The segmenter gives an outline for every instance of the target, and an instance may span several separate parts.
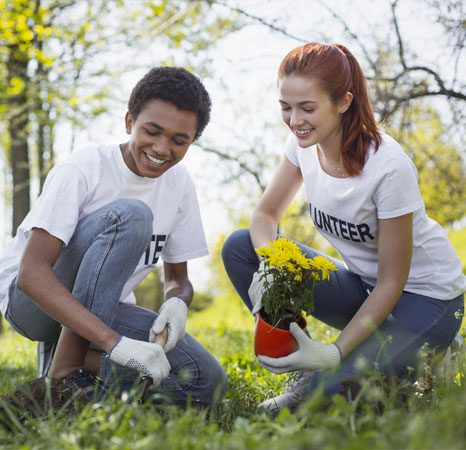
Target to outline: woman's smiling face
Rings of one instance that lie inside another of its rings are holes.
[[[196,136],[197,130],[197,114],[191,111],[179,109],[172,103],[158,99],[154,99],[147,103],[135,120],[127,113],[125,118],[126,130],[130,137],[129,142],[121,146],[124,160],[131,171],[142,177],[157,178],[169,169],[182,160]]]
[[[297,138],[299,146],[305,148],[309,147],[318,143],[323,146],[339,142],[341,131],[341,115],[340,108],[319,85],[317,81],[312,78],[296,75],[291,75],[280,78],[278,82],[279,92],[279,102],[281,106],[282,119],[292,131]]]

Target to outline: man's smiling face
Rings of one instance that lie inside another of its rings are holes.
[[[164,100],[154,99],[147,103],[135,120],[127,113],[125,118],[126,130],[130,137],[129,142],[121,145],[123,158],[130,170],[141,177],[157,178],[173,166],[182,160],[197,134],[197,114],[191,111],[179,109],[173,104]]]

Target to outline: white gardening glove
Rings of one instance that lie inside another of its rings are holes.
[[[337,367],[341,362],[341,353],[338,346],[334,343],[326,345],[314,340],[305,333],[294,321],[290,326],[290,331],[298,342],[299,347],[297,351],[285,357],[277,358],[273,358],[259,355],[258,360],[266,369],[274,373],[280,374],[292,371],[317,371]]]
[[[174,348],[179,340],[184,336],[187,319],[187,306],[183,299],[176,297],[171,297],[163,303],[159,311],[159,315],[155,320],[150,331],[149,341],[154,343],[156,335],[160,334],[167,325],[168,330],[168,337],[164,347],[165,352],[167,352]]]
[[[109,358],[116,363],[139,371],[152,378],[154,386],[157,386],[169,375],[170,365],[163,349],[160,345],[143,341],[136,340],[122,336],[118,342],[114,346],[109,355]]]
[[[250,299],[253,307],[251,312],[254,316],[261,310],[262,306],[262,297],[265,290],[264,284],[266,280],[272,284],[273,278],[272,274],[267,274],[264,278],[263,273],[264,267],[264,263],[262,260],[259,265],[258,271],[254,273],[251,284],[249,288],[248,293]]]

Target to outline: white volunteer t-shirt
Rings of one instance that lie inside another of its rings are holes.
[[[382,135],[383,140],[378,150],[370,149],[362,172],[358,177],[342,178],[332,177],[323,171],[319,161],[316,147],[300,148],[294,135],[290,134],[286,143],[285,153],[290,162],[300,168],[303,176],[306,197],[309,204],[311,217],[319,232],[337,249],[349,270],[359,275],[368,284],[375,285],[378,267],[378,219],[389,219],[413,212],[413,254],[409,276],[405,287],[406,291],[444,300],[452,299],[463,293],[466,288],[466,277],[463,275],[461,261],[446,236],[442,227],[426,215],[425,206],[418,188],[417,171],[413,163],[395,140],[386,134]]]
[[[133,290],[154,268],[159,258],[168,263],[182,262],[209,254],[201,220],[194,183],[185,167],[181,164],[175,165],[158,178],[153,179],[138,176],[131,171],[124,162],[119,146],[98,146],[77,152],[66,161],[54,167],[48,175],[42,193],[27,216],[18,228],[17,234],[5,248],[0,258],[0,309],[4,315],[8,302],[8,289],[18,270],[20,259],[25,247],[30,230],[34,227],[41,228],[63,241],[66,246],[71,238],[79,220],[108,203],[118,199],[127,198],[139,199],[149,206],[154,216],[152,239],[147,252],[141,256],[140,262],[124,287],[120,301],[134,302]]]

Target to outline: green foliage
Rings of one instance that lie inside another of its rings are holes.
[[[14,185],[8,193],[13,201],[13,232],[29,209],[18,205],[30,205],[29,179],[38,179],[40,189],[49,170],[54,164],[56,143],[61,151],[66,150],[63,142],[56,142],[54,131],[58,123],[67,124],[73,129],[68,143],[74,145],[76,131],[84,128],[92,121],[127,101],[127,92],[122,96],[121,83],[115,81],[124,74],[158,65],[174,64],[196,69],[197,74],[210,75],[206,53],[218,40],[240,27],[235,14],[230,12],[213,11],[207,2],[191,2],[187,0],[130,2],[99,0],[73,0],[62,2],[51,0],[24,0],[10,1],[0,0],[0,124],[5,123],[10,135],[13,129],[29,148],[21,152],[10,152],[11,142],[16,140],[18,136],[8,136],[0,141],[0,145],[10,163],[9,171],[15,174],[14,166],[28,170],[20,179],[13,179]],[[25,120],[21,129],[11,122],[18,114],[22,110]],[[20,190],[20,194],[12,196],[13,187]],[[27,160],[22,154],[31,155]]]
[[[157,267],[155,271],[151,272],[136,288],[134,292],[138,304],[141,306],[154,311],[158,311],[164,300],[163,283],[161,272],[161,268]]]
[[[409,112],[409,121],[389,131],[399,141],[410,156],[418,169],[420,190],[426,205],[427,214],[442,225],[447,225],[463,218],[466,214],[466,170],[465,163],[458,148],[451,143],[445,141],[446,128],[441,122],[439,113],[434,108],[422,106],[411,108]]]
[[[286,330],[291,321],[298,320],[303,311],[307,315],[311,314],[314,308],[313,295],[313,288],[309,287],[305,284],[295,281],[295,274],[285,271],[279,270],[273,266],[265,269],[262,275],[264,282],[265,291],[262,297],[263,308],[272,326],[281,328],[282,322]],[[267,274],[272,275],[272,280],[268,281]]]
[[[453,230],[448,233],[448,237],[453,246],[458,254],[462,262],[463,266],[463,272],[466,272],[466,227],[457,230]]]
[[[77,417],[68,417],[59,412],[40,420],[32,420],[9,433],[0,427],[0,441],[2,448],[47,449],[105,448],[109,449],[151,449],[155,448],[186,449],[256,449],[263,450],[302,449],[356,450],[397,449],[457,449],[466,447],[466,434],[464,424],[466,420],[466,385],[465,381],[466,361],[463,355],[446,370],[440,367],[432,374],[429,364],[424,366],[423,375],[415,385],[397,380],[387,381],[369,373],[363,381],[361,391],[351,402],[338,396],[325,403],[318,391],[294,413],[284,409],[275,419],[256,409],[258,403],[280,391],[287,377],[270,374],[258,364],[253,353],[253,318],[236,295],[217,295],[210,306],[199,312],[190,312],[187,331],[218,358],[227,373],[229,385],[225,401],[211,410],[183,409],[125,402],[116,398],[87,407]],[[0,336],[0,395],[9,392],[13,386],[35,376],[35,344],[15,333],[7,325],[7,331]],[[324,342],[335,339],[336,331],[311,318],[308,323],[308,329],[313,337]],[[466,228],[449,233],[450,237],[465,264],[466,260]],[[466,333],[464,317],[462,333]]]
[[[159,407],[114,399],[87,407],[77,417],[68,417],[59,412],[41,420],[32,420],[12,432],[0,429],[0,441],[5,448],[64,449],[86,448],[131,449],[169,448],[174,449],[307,449],[392,449],[463,448],[466,443],[466,436],[463,425],[465,421],[466,386],[447,377],[439,376],[433,389],[421,391],[406,383],[393,382],[383,385],[377,377],[369,376],[364,380],[361,394],[350,403],[338,396],[325,406],[319,393],[315,394],[294,413],[284,410],[275,419],[256,409],[257,403],[279,391],[286,377],[270,374],[257,363],[252,351],[252,318],[238,301],[230,298],[217,298],[211,307],[190,317],[189,332],[218,357],[228,374],[229,388],[223,403],[208,411],[189,408],[183,410],[172,407]],[[0,394],[8,392],[13,385],[34,377],[35,345],[9,330],[0,339]],[[463,360],[455,373],[464,373],[466,368]],[[319,339],[324,338],[316,328],[312,334]]]

